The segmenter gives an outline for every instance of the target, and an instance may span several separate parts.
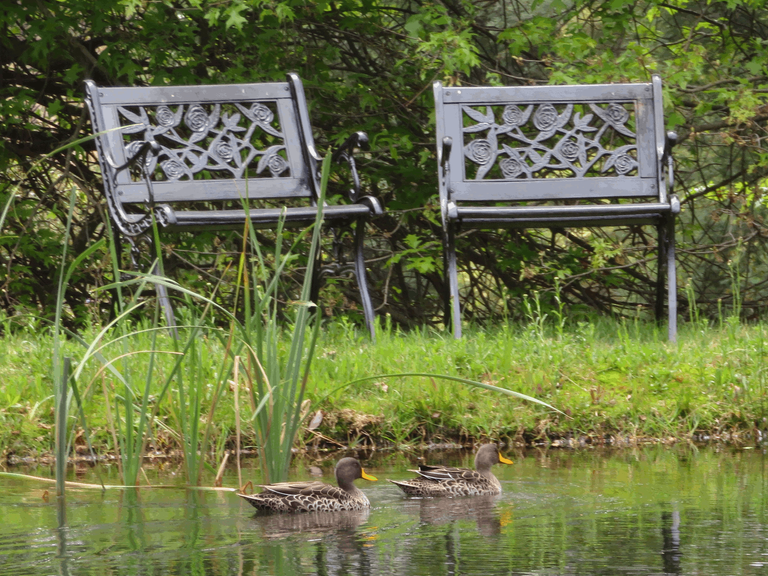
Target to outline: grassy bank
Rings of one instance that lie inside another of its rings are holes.
[[[433,442],[467,442],[488,437],[509,442],[576,444],[656,439],[681,441],[712,438],[751,443],[768,427],[766,326],[726,322],[719,325],[683,324],[677,345],[666,343],[662,330],[649,323],[599,320],[558,327],[540,321],[485,330],[470,329],[461,341],[433,331],[403,333],[381,328],[375,345],[346,322],[329,322],[322,330],[307,387],[304,428],[298,444],[309,447],[384,446]],[[51,366],[52,337],[43,330],[7,331],[0,343],[0,445],[4,458],[39,457],[52,450],[54,441]],[[235,413],[236,396],[240,412],[243,449],[254,449],[254,431],[244,382],[231,383],[217,401],[213,384],[200,387],[200,435],[208,418],[212,421],[211,464],[235,444],[237,421]],[[96,361],[84,368],[78,384],[94,449],[101,454],[114,452],[116,441],[111,431],[117,387],[112,374]],[[132,353],[133,371],[151,370],[149,406],[153,402],[175,361],[173,354],[155,355],[152,366],[141,368],[142,351],[151,349],[151,333],[137,332],[126,347],[122,341],[101,351],[106,359],[118,364],[127,347]],[[181,409],[176,395],[169,393],[157,408],[158,419],[151,428],[150,449],[169,454],[181,448],[177,422]],[[206,334],[200,338],[195,365],[186,368],[194,378],[215,382],[224,352],[218,339]],[[558,407],[565,415],[513,398],[438,378],[438,374],[470,378],[533,396]],[[77,452],[85,452],[85,440],[77,410],[69,410]],[[371,376],[414,372],[436,374],[432,377],[396,377],[357,381]],[[78,343],[70,341],[65,344],[76,365],[84,350]],[[174,348],[164,331],[157,337],[161,347]]]

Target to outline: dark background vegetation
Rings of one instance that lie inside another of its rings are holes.
[[[375,305],[403,327],[440,322],[441,257],[435,159],[432,81],[458,85],[577,83],[647,81],[654,72],[664,80],[667,128],[678,131],[676,190],[684,206],[677,230],[681,311],[686,316],[692,307],[714,317],[720,306],[736,307],[747,320],[763,316],[768,298],[764,190],[768,160],[764,147],[768,117],[768,15],[764,0],[697,1],[559,0],[446,0],[433,2],[398,0],[66,0],[5,0],[0,8],[0,204],[15,194],[0,240],[0,306],[7,313],[53,314],[62,242],[71,242],[71,259],[106,233],[100,177],[91,141],[54,155],[32,169],[46,154],[91,132],[83,101],[83,79],[90,78],[103,85],[194,84],[283,80],[287,71],[298,71],[305,83],[318,145],[326,151],[357,129],[369,133],[372,148],[358,163],[368,187],[384,201],[388,214],[371,224],[369,253]],[[551,304],[556,289],[571,315],[587,309],[629,315],[648,312],[656,269],[654,231],[638,227],[552,235],[551,231],[468,231],[459,243],[460,265],[472,282],[464,314],[482,323],[501,314],[524,316],[523,296],[540,290],[544,305]],[[166,266],[185,286],[204,291],[218,280],[237,244],[231,236],[166,236]],[[106,312],[105,299],[93,290],[112,280],[106,251],[76,272],[66,296],[70,325]],[[324,291],[323,303],[327,313],[356,310],[355,289],[341,282]],[[77,189],[78,203],[70,238],[64,239],[67,203],[72,187]],[[228,298],[226,281],[220,298]]]

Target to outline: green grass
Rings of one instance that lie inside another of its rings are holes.
[[[304,414],[311,415],[322,409],[323,421],[314,431],[300,430],[298,445],[317,446],[403,445],[434,441],[466,441],[489,438],[507,440],[546,441],[570,435],[602,439],[604,435],[688,439],[694,434],[746,436],[757,429],[768,429],[766,393],[766,326],[726,322],[708,328],[699,323],[681,325],[678,346],[669,344],[656,325],[598,319],[592,322],[565,326],[562,331],[534,322],[525,326],[507,325],[488,330],[470,329],[459,342],[446,333],[427,330],[405,333],[380,327],[375,345],[346,321],[326,321],[321,331],[305,395]],[[0,349],[0,443],[4,455],[37,456],[53,450],[54,438],[51,363],[52,333],[34,326],[6,331]],[[198,384],[200,407],[193,412],[204,419],[215,401],[207,458],[213,467],[233,444],[236,426],[233,386],[226,386],[217,400],[222,358],[226,354],[220,338],[200,328],[202,335],[196,341],[195,361],[182,363],[183,379]],[[179,411],[177,390],[161,398],[159,394],[175,364],[173,354],[135,354],[130,358],[138,374],[151,374],[146,402],[157,415],[149,440],[150,448],[166,451],[181,450],[181,438],[173,429]],[[95,450],[102,453],[115,451],[104,391],[121,387],[99,361],[80,367],[78,383]],[[562,410],[566,415],[554,413],[538,405],[488,391],[437,378],[412,377],[376,379],[347,385],[370,376],[406,372],[445,374],[485,382],[536,397]],[[166,332],[143,331],[136,325],[126,347],[132,351],[174,349]],[[256,449],[251,407],[240,393],[243,448]],[[85,443],[74,411],[70,411],[69,430],[75,430],[75,444],[82,453]],[[100,351],[109,360],[124,354],[125,343],[117,340]],[[61,343],[63,356],[82,358],[82,346],[70,340]],[[288,347],[290,334],[286,332],[279,345]],[[200,422],[196,434],[203,434],[206,422]],[[93,342],[97,330],[82,337]]]

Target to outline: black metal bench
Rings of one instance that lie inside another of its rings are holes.
[[[439,81],[434,84],[436,119],[439,189],[443,224],[446,324],[451,318],[455,337],[462,337],[455,244],[456,228],[553,228],[652,224],[658,228],[659,254],[655,310],[657,319],[663,318],[664,277],[668,276],[668,337],[673,342],[676,338],[676,294],[674,220],[680,209],[679,199],[671,193],[673,181],[671,150],[677,135],[664,131],[661,79],[655,75],[650,83],[597,85],[501,87],[444,87]]]
[[[306,227],[316,220],[320,184],[318,169],[321,159],[315,148],[303,87],[299,76],[289,72],[286,82],[228,85],[105,88],[87,80],[87,103],[96,137],[96,143],[110,218],[118,239],[122,236],[130,241],[135,262],[136,240],[152,228],[152,212],[162,231],[242,229],[246,218],[243,199],[269,202],[271,206],[249,209],[250,222],[257,228],[274,228],[285,210],[285,226]],[[362,195],[352,149],[367,145],[366,133],[357,132],[333,153],[334,159],[348,163],[353,183],[348,204],[324,206],[324,223],[332,227],[356,223],[354,270],[367,326],[373,338],[374,313],[367,287],[363,250],[366,221],[383,211],[376,197]],[[157,286],[170,321],[174,320],[164,287]],[[312,291],[317,293],[318,273]]]

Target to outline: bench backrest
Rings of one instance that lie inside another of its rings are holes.
[[[594,200],[612,198],[652,198],[659,202],[667,202],[662,166],[665,142],[661,82],[657,75],[650,83],[596,85],[496,87],[443,87],[439,81],[434,84],[437,128],[437,138],[442,200],[483,202],[561,200]],[[450,158],[443,159],[447,138],[451,138]]]
[[[106,88],[87,80],[87,101],[95,131],[103,133],[96,139],[107,194],[120,204],[149,202],[147,186],[139,169],[116,171],[102,158],[106,152],[116,165],[123,165],[143,141],[156,141],[160,146],[159,154],[147,154],[147,169],[151,179],[155,202],[240,200],[246,197],[256,199],[305,197],[314,200],[318,194],[317,160],[302,83],[296,74],[288,74],[288,82],[228,85],[178,86]]]

